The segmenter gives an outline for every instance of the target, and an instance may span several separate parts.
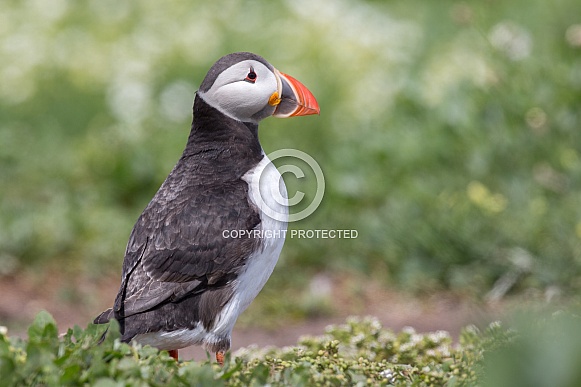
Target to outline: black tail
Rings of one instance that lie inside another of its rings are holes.
[[[94,319],[93,323],[96,324],[103,324],[108,323],[110,319],[114,317],[113,314],[112,308],[109,308]]]

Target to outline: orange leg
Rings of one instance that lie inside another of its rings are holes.
[[[225,351],[219,351],[217,352],[216,353],[216,360],[219,365],[222,366],[224,365]]]
[[[178,351],[177,349],[175,350],[170,350],[168,351],[169,355],[177,361],[178,361]]]

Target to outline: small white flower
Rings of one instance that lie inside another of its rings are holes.
[[[437,348],[438,353],[439,352],[442,357],[449,357],[451,356],[450,347],[446,345],[444,345]]]
[[[360,343],[365,339],[365,335],[361,333],[352,337],[350,341],[351,341],[352,344],[356,344]]]
[[[410,338],[410,343],[415,346],[416,345],[422,342],[424,338],[423,335],[419,334],[412,334]]]
[[[395,381],[395,376],[392,370],[388,369],[384,369],[386,370],[382,370],[379,374],[382,378],[387,379],[390,383],[394,383]]]
[[[510,59],[516,61],[527,58],[531,54],[533,42],[531,35],[525,28],[511,21],[506,21],[497,24],[494,26],[489,34],[489,38],[492,45],[497,49],[505,54]]]
[[[438,343],[444,340],[450,339],[450,334],[446,331],[441,330],[439,331],[433,332],[428,334],[428,339],[433,342]]]

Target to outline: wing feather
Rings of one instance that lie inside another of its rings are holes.
[[[224,230],[252,230],[260,224],[260,216],[248,199],[248,185],[242,180],[202,187],[184,185],[172,186],[171,175],[138,219],[129,239],[124,262],[122,285],[114,306],[116,317],[122,318],[152,309],[161,304],[203,291],[209,287],[222,285],[233,279],[244,265],[248,257],[260,242],[257,238],[225,238]],[[169,196],[167,190],[172,190]]]

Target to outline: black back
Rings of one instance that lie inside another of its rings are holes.
[[[196,96],[194,103],[194,117],[188,142],[181,158],[137,221],[130,236],[123,265],[122,283],[113,308],[97,318],[96,323],[104,322],[113,317],[120,321],[124,342],[138,334],[163,330],[170,331],[182,328],[193,328],[198,321],[207,329],[211,327],[217,314],[232,295],[232,282],[239,274],[252,252],[259,248],[260,239],[246,238],[224,238],[223,230],[253,230],[261,223],[258,211],[249,200],[247,183],[241,179],[244,174],[257,165],[264,156],[259,142],[257,124],[245,123],[227,117]]]

